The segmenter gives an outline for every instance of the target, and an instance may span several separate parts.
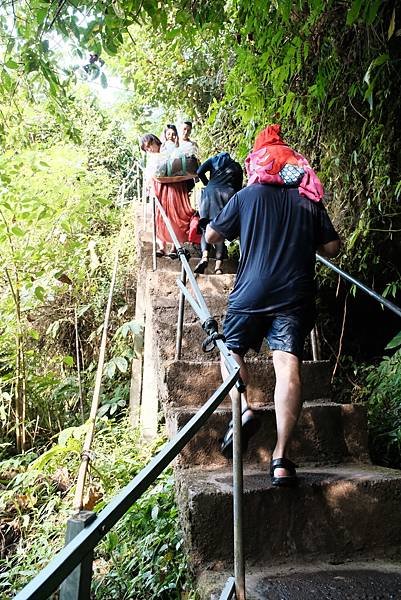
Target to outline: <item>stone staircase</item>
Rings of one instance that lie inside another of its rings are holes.
[[[401,572],[396,561],[378,565],[378,560],[398,560],[401,546],[401,475],[399,471],[373,466],[369,460],[365,409],[362,405],[337,403],[330,390],[330,366],[326,361],[302,363],[304,408],[289,455],[299,466],[300,487],[294,489],[272,488],[267,472],[275,439],[275,424],[273,398],[274,374],[271,359],[266,351],[250,357],[249,397],[261,420],[261,427],[250,443],[244,461],[244,546],[249,598],[284,598],[293,599],[313,597],[301,592],[275,596],[266,574],[285,577],[312,571],[314,566],[333,580],[334,564],[347,569],[351,560],[359,575],[373,564],[379,578],[385,572],[394,576],[386,581],[392,594],[392,585],[398,585],[395,595],[321,595],[320,598],[401,597]],[[171,437],[189,420],[221,383],[218,353],[204,354],[200,347],[205,335],[191,307],[186,303],[181,361],[174,361],[178,299],[176,282],[181,262],[158,258],[158,270],[152,273],[150,234],[142,231],[139,217],[137,225],[139,268],[137,302],[137,318],[145,321],[145,344],[141,400],[133,398],[131,404],[137,409],[140,402],[141,421],[146,436],[156,432],[158,411],[162,408],[168,433]],[[218,598],[228,575],[232,574],[233,547],[231,462],[225,459],[219,451],[219,442],[231,417],[230,401],[227,397],[209,420],[177,458],[175,467],[178,495],[187,546],[194,569],[199,575],[201,598]],[[203,275],[197,280],[211,314],[222,322],[228,293],[233,283],[235,264],[225,263],[225,276]],[[192,257],[189,261],[193,267],[198,259]]]

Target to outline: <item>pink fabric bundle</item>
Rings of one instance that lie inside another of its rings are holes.
[[[245,161],[246,170],[249,178],[248,185],[255,183],[264,183],[280,185],[298,186],[299,194],[316,202],[323,198],[324,190],[319,178],[304,157],[285,144],[280,136],[281,126],[276,124],[265,128],[256,138],[253,150],[248,156]]]

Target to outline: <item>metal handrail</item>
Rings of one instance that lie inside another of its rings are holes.
[[[241,395],[237,385],[236,393],[232,395],[233,447],[233,518],[235,595],[237,600],[246,600],[245,583],[245,567],[243,543],[243,471],[241,433]],[[153,193],[152,198],[153,237],[153,267],[157,269],[156,256],[156,237],[155,232],[156,228],[155,219],[157,206],[181,261],[182,269],[181,280],[177,278],[176,282],[181,291],[179,303],[179,311],[177,333],[177,348],[181,346],[184,298],[188,301],[199,318],[203,327],[208,333],[217,332],[216,323],[211,316],[193,273],[189,265],[185,251],[178,239],[162,205]],[[237,364],[221,339],[215,339],[214,344],[219,350],[225,361],[228,372]],[[186,287],[186,277],[188,277],[195,297],[192,296]],[[209,329],[209,322],[213,324]]]
[[[46,600],[72,572],[90,556],[98,543],[128,510],[132,505],[152,484],[161,473],[173,460],[204,424],[239,380],[239,366],[229,352],[222,339],[216,339],[215,344],[224,358],[228,373],[228,377],[173,439],[166,443],[161,450],[139,474],[98,514],[89,513],[90,518],[85,517],[87,525],[73,538],[64,547],[44,569],[15,596],[14,600]],[[240,394],[238,390],[233,401],[233,468],[234,490],[234,564],[235,578],[233,583],[231,578],[225,586],[222,597],[231,598],[235,592],[237,600],[245,600],[245,585],[242,542],[242,470]],[[212,320],[203,297],[190,268],[183,249],[177,240],[165,213],[166,226],[171,229],[172,237],[176,242],[182,264],[182,270],[189,278],[196,300],[192,299],[191,304],[204,325]]]
[[[358,280],[341,269],[325,258],[320,255],[321,254],[316,253],[316,258],[323,264],[331,269],[342,277],[356,286],[385,307],[401,317],[401,308],[400,308],[392,302],[388,300]]]
[[[60,584],[96,545],[127,511],[138,498],[144,493],[160,474],[174,459],[220,404],[238,379],[239,375],[239,368],[237,364],[229,376],[202,407],[170,442],[166,443],[161,450],[139,474],[101,511],[89,525],[63,548],[56,556],[22,591],[18,593],[14,600],[46,600],[50,594],[54,592]]]

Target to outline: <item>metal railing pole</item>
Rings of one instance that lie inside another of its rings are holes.
[[[235,597],[235,579],[231,576],[227,581],[222,592],[220,597],[219,600],[230,600]]]
[[[210,314],[205,301],[190,267],[185,255],[180,255],[180,259],[183,265],[185,265],[188,278],[196,298],[200,310],[207,315],[206,319]],[[164,221],[173,243],[177,250],[183,247],[182,246],[176,236],[174,231],[163,207],[157,198],[154,198],[158,209]],[[180,289],[182,289],[180,285]],[[195,312],[197,312],[195,308]],[[198,312],[198,316],[200,316]]]
[[[401,317],[401,309],[396,305],[379,294],[370,288],[335,265],[328,260],[317,253],[316,258],[322,263],[330,268],[335,272],[351,283],[355,285],[384,306],[396,314]]]
[[[242,423],[241,404],[241,395],[237,388],[233,387],[231,392],[232,404],[233,432],[233,505],[234,549],[234,566],[235,590],[236,600],[246,600],[245,589],[245,567],[243,543],[243,472],[242,451],[241,428]]]
[[[137,202],[139,203],[141,198],[140,181],[140,171],[138,163],[136,163],[136,169],[137,187]]]
[[[184,318],[185,300],[185,296],[181,290],[179,300],[178,316],[177,323],[176,346],[175,360],[181,360],[182,341],[183,323]],[[181,268],[181,281],[184,286],[186,286],[187,277],[184,265],[182,263]]]
[[[60,600],[90,600],[92,573],[93,555],[94,553],[92,549],[82,560],[79,566],[75,568],[67,578],[63,582],[60,587]],[[65,543],[66,545],[88,525],[96,519],[96,513],[84,510],[70,518],[67,522],[66,538]]]
[[[316,326],[311,330],[310,335],[312,353],[312,357],[315,362],[320,360],[320,352],[317,337],[316,330]]]
[[[143,187],[142,192],[143,212],[143,230],[146,230],[147,212],[147,201],[146,186],[145,181]]]
[[[112,305],[114,288],[116,280],[119,261],[119,254],[121,235],[115,255],[113,268],[104,320],[96,374],[90,413],[88,421],[88,427],[82,447],[81,461],[78,474],[73,506],[77,512],[83,509],[83,498],[88,466],[91,459],[91,447],[95,430],[97,413],[100,401],[103,371],[105,360],[108,329]]]
[[[152,196],[151,204],[152,212],[152,265],[153,271],[157,271],[156,245],[156,213],[155,198],[156,197]]]
[[[68,543],[53,559],[45,568],[18,593],[14,600],[47,600],[65,578],[74,568],[80,564],[88,552],[94,548],[97,544],[112,527],[155,480],[160,473],[165,469],[212,414],[224,399],[240,376],[238,363],[233,363],[230,375],[196,413],[179,431],[171,441],[166,443],[155,457],[111,500],[107,506],[98,513],[95,520],[89,524]],[[225,350],[219,339],[219,350]],[[227,359],[233,361],[226,351]]]

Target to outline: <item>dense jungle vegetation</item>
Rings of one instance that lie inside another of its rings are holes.
[[[165,123],[191,118],[204,159],[216,151],[227,150],[242,162],[251,147],[255,134],[267,124],[280,121],[285,139],[309,158],[325,185],[327,208],[343,239],[343,251],[336,263],[384,296],[401,305],[401,137],[398,130],[401,119],[401,3],[397,0],[268,0],[190,0],[85,0],[3,0],[0,7],[0,281],[0,569],[0,597],[8,598],[42,568],[63,542],[65,519],[69,512],[94,379],[102,323],[115,248],[120,246],[122,254],[114,302],[100,417],[95,440],[96,463],[91,475],[88,504],[98,509],[143,466],[161,441],[145,448],[126,418],[130,360],[140,349],[140,326],[133,321],[133,273],[135,269],[130,212],[116,202],[118,188],[138,150],[137,136],[149,130],[159,135]],[[332,358],[339,392],[368,403],[372,456],[380,463],[401,468],[401,321],[335,277],[326,268],[318,267],[321,342],[325,356]],[[98,549],[95,578],[96,598],[164,598],[191,597],[185,554],[182,550],[171,478],[167,473]]]

